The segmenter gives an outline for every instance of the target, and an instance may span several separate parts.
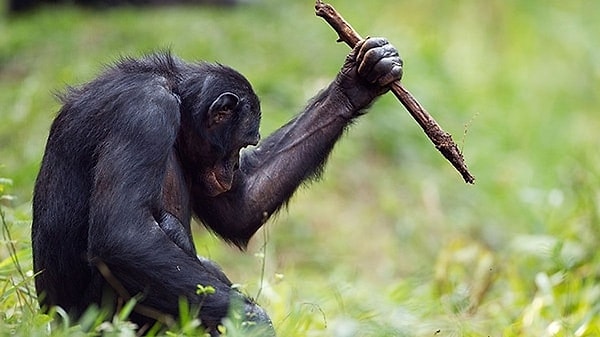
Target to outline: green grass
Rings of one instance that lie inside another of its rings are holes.
[[[332,2],[362,35],[384,35],[397,45],[405,61],[404,83],[464,148],[466,159],[477,179],[475,187],[465,185],[394,98],[385,96],[346,135],[334,152],[322,181],[298,192],[290,206],[255,237],[248,253],[240,253],[199,228],[195,236],[198,252],[217,261],[247,293],[257,298],[270,314],[280,336],[600,336],[600,160],[597,131],[600,127],[600,49],[598,45],[600,1],[395,1],[376,0]],[[132,329],[118,317],[101,326],[96,312],[74,327],[60,326],[60,312],[50,316],[40,314],[33,291],[30,242],[31,193],[51,119],[59,107],[52,94],[93,78],[103,66],[123,55],[139,55],[166,47],[187,60],[203,59],[229,64],[248,76],[263,102],[263,136],[291,118],[315,92],[333,78],[348,51],[324,22],[313,14],[313,2],[264,0],[234,9],[181,8],[123,9],[100,12],[71,8],[46,8],[29,15],[0,21],[0,175],[13,181],[0,180],[3,223],[0,250],[0,334],[28,336],[84,336],[86,328],[124,337]],[[193,335],[188,326],[173,329],[172,335]],[[227,329],[230,336],[238,334],[233,323]]]

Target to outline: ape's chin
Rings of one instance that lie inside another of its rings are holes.
[[[210,197],[215,197],[230,190],[232,186],[233,182],[233,174],[219,174],[216,170],[212,170],[203,175],[204,184],[206,188],[206,195]]]

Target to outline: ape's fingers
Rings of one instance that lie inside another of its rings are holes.
[[[401,63],[398,53],[395,47],[389,44],[385,44],[385,45],[370,49],[363,54],[359,53],[359,59],[357,57],[358,67],[358,73],[372,83],[376,78],[380,77],[391,70],[391,63],[387,62],[383,62],[382,65],[390,65],[389,69],[386,69],[380,66],[376,67],[381,61],[387,59],[394,60],[398,63]],[[365,49],[364,46],[361,51]]]
[[[401,79],[403,73],[402,62],[398,57],[389,57],[380,60],[374,67],[372,71],[367,75],[366,79],[371,83],[377,83],[379,86],[384,87],[389,85],[393,82]]]
[[[366,53],[371,50],[385,45],[389,44],[388,40],[384,38],[378,37],[367,37],[367,38],[358,42],[354,48],[355,50],[359,50],[357,57],[358,61],[359,60],[363,59]]]

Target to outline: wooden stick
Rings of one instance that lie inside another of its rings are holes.
[[[449,133],[443,131],[439,125],[432,117],[419,103],[410,92],[403,87],[399,80],[391,84],[391,90],[421,127],[438,150],[457,170],[462,176],[465,182],[473,184],[475,179],[469,171],[464,161],[463,156]],[[322,18],[329,23],[339,36],[338,42],[344,42],[352,48],[363,38],[354,30],[332,6],[321,1],[317,0],[315,6],[316,15]]]

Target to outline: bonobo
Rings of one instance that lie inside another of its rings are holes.
[[[199,317],[207,330],[216,335],[216,328],[227,314],[234,298],[249,321],[270,323],[268,316],[251,300],[232,288],[232,283],[215,264],[196,255],[190,229],[192,215],[230,244],[244,248],[257,230],[287,202],[299,185],[318,176],[331,150],[346,128],[357,117],[402,74],[402,62],[395,48],[382,38],[370,38],[359,43],[347,57],[341,70],[332,83],[312,100],[305,109],[288,123],[260,142],[259,127],[261,113],[258,99],[247,79],[229,67],[207,63],[187,63],[167,53],[154,54],[140,59],[124,59],[87,84],[69,91],[62,97],[63,105],[52,125],[34,193],[32,241],[36,287],[43,309],[59,305],[76,318],[92,303],[113,309],[129,296],[138,296],[140,305],[174,317],[178,316],[178,303],[181,298],[198,307]],[[154,320],[138,310],[130,318],[141,326]],[[215,293],[197,295],[197,285],[213,286]]]

